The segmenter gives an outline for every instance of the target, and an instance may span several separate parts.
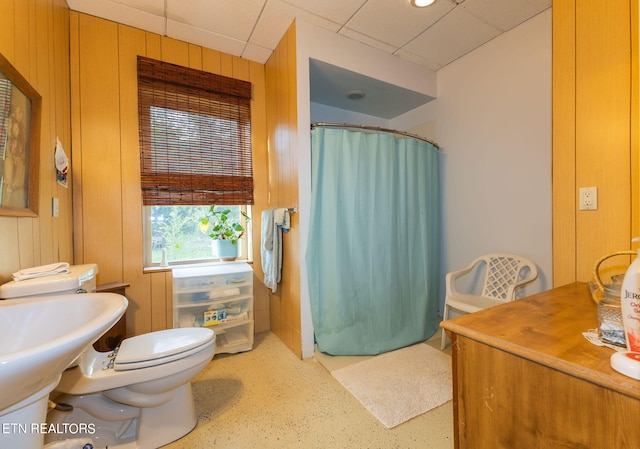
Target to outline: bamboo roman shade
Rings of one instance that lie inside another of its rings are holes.
[[[144,205],[234,205],[253,204],[253,191],[250,114],[251,83],[227,77],[138,56],[139,125],[141,160],[141,185]]]

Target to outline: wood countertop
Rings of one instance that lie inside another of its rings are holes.
[[[608,348],[595,346],[585,339],[582,332],[597,328],[597,305],[591,298],[587,283],[573,283],[498,306],[442,322],[441,326],[448,332],[457,334],[520,357],[640,400],[640,382],[620,374],[611,368],[609,360],[613,350]]]

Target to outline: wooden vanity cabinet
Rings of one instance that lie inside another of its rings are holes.
[[[597,308],[586,283],[574,283],[479,312],[458,317],[441,324],[452,339],[454,429],[455,449],[567,449],[635,449],[640,448],[640,381],[619,374],[610,367],[609,359],[614,350],[589,343],[581,333],[597,327]]]

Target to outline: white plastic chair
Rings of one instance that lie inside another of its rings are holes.
[[[449,309],[452,308],[460,312],[471,313],[508,302],[516,299],[516,290],[537,278],[537,267],[532,261],[522,256],[513,254],[495,253],[481,256],[475,259],[464,269],[447,273],[446,278],[446,290],[443,317],[443,321],[448,319]],[[483,289],[480,295],[461,293],[456,289],[456,281],[463,276],[469,274],[477,265],[485,263],[485,276]],[[441,349],[445,349],[447,336],[443,329],[442,334]]]

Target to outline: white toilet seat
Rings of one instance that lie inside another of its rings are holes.
[[[78,365],[65,371],[56,389],[58,392],[76,395],[81,395],[102,392],[116,388],[120,388],[151,381],[159,381],[175,374],[188,370],[197,365],[210,362],[215,354],[216,340],[214,332],[208,328],[181,328],[190,333],[200,336],[206,340],[199,345],[191,342],[191,349],[180,351],[172,355],[149,360],[148,366],[142,367],[145,362],[136,362],[139,369],[123,369],[117,370],[112,366],[113,361],[108,352],[98,352],[90,346],[80,358]],[[146,335],[158,333],[165,339],[170,339],[174,329],[166,331],[156,331]],[[124,360],[135,360],[126,356],[128,351],[125,351]],[[164,350],[159,349],[156,354],[166,354]],[[146,339],[140,339],[144,343]],[[124,364],[125,368],[130,365]],[[207,333],[208,337],[202,335]]]
[[[213,332],[206,328],[178,328],[159,331],[128,338],[122,342],[114,361],[114,371],[123,371],[144,368],[166,363],[185,357],[197,352],[214,338]]]

